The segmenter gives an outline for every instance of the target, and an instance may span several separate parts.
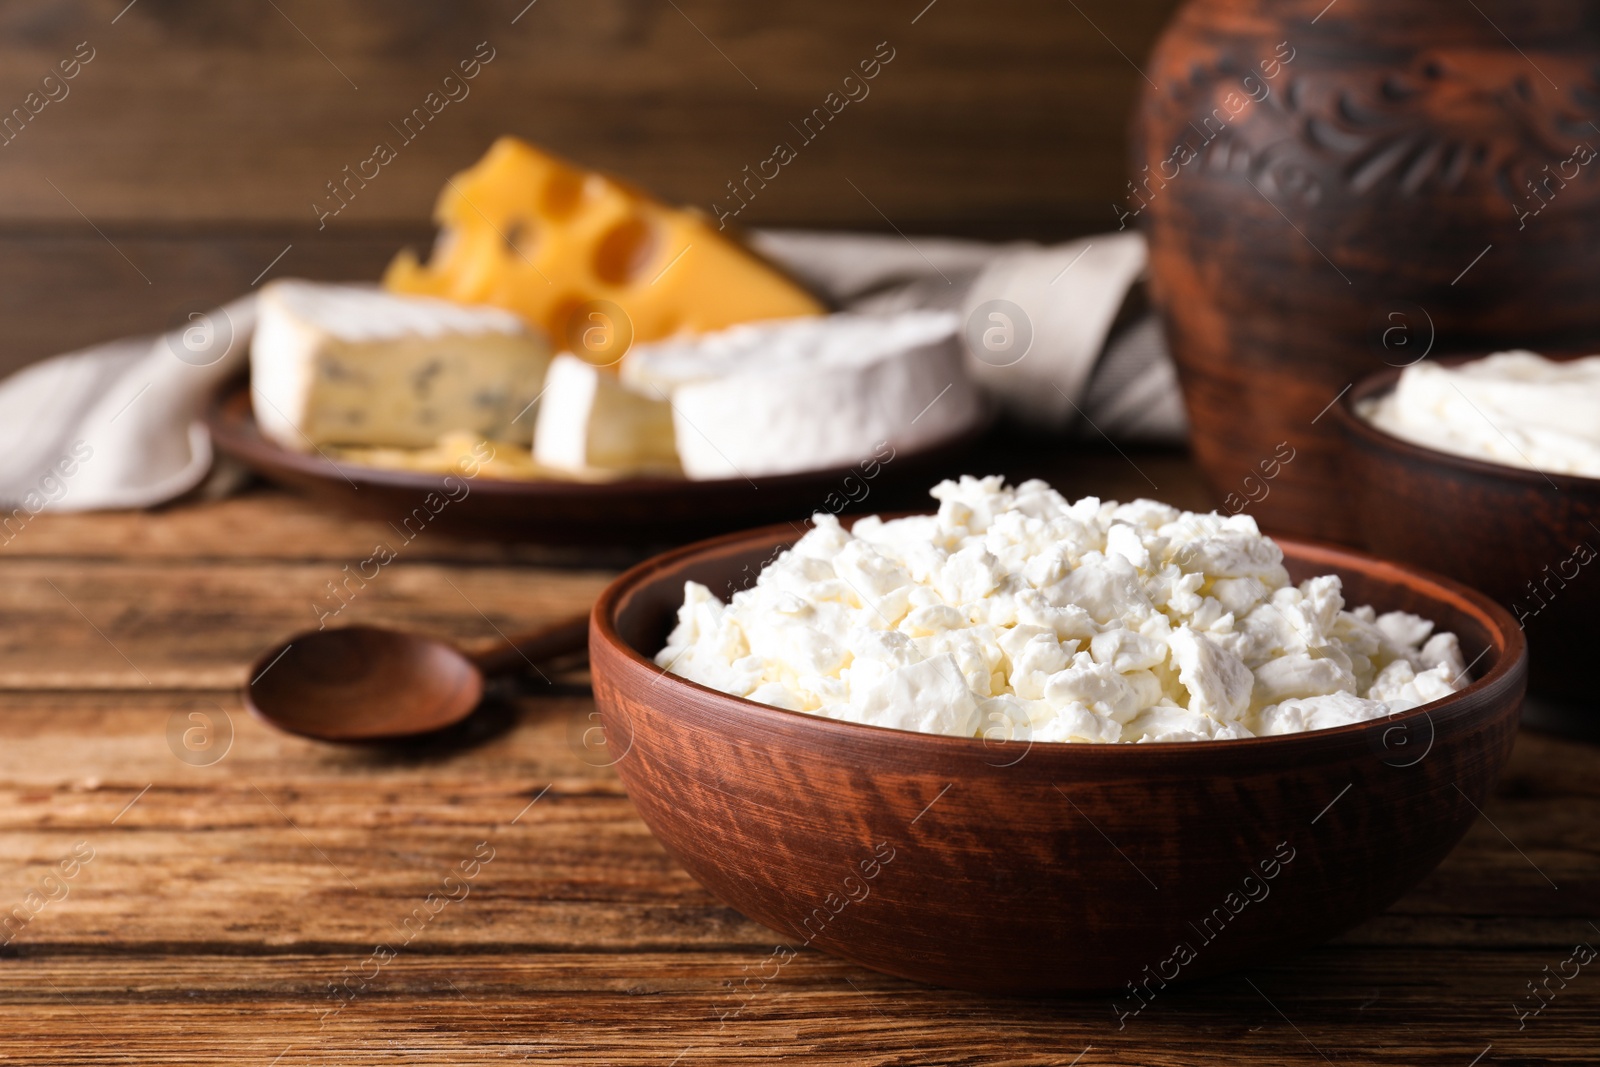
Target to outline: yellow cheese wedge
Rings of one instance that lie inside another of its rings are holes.
[[[617,180],[562,162],[513,137],[502,137],[478,164],[447,182],[434,213],[443,230],[430,262],[423,265],[407,250],[390,265],[383,282],[392,291],[507,308],[550,335],[555,349],[570,351],[597,365],[614,366],[633,343],[716,330],[746,321],[820,314],[825,310],[816,299],[693,212],[670,208]]]

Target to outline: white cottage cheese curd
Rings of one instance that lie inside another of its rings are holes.
[[[938,514],[892,520],[864,517],[848,533],[833,515],[817,514],[814,528],[725,604],[703,585],[687,582],[677,625],[655,661],[681,677],[768,705],[878,726],[961,736],[1023,735],[1040,742],[1147,742],[1245,738],[1321,729],[1378,718],[1438,699],[1466,684],[1458,639],[1416,615],[1345,609],[1337,575],[1290,584],[1281,551],[1247,515],[1198,514],[1143,499],[1121,505],[1090,497],[1071,503],[1040,480],[1010,488],[994,476],[943,482],[931,491],[940,504]]]
[[[1600,478],[1600,356],[1558,362],[1524,350],[1497,354],[1452,368],[1425,362],[1406,367],[1394,391],[1359,405],[1358,412],[1378,428],[1415,444],[1479,460],[1554,473]]]

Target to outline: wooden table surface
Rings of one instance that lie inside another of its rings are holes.
[[[1600,1062],[1600,966],[1552,980],[1579,942],[1600,946],[1600,755],[1593,746],[1526,732],[1485,816],[1437,871],[1388,911],[1317,951],[1170,992],[1120,1030],[1106,996],[1050,1002],[997,999],[917,986],[805,950],[747,1002],[734,986],[762,967],[779,936],[720,905],[669,859],[636,816],[603,750],[587,743],[593,705],[581,673],[527,684],[442,740],[384,747],[335,747],[281,735],[244,714],[236,693],[253,655],[315,619],[310,602],[384,532],[381,523],[349,520],[261,488],[222,503],[178,505],[160,513],[38,517],[0,553],[0,919],[0,1060],[7,1063],[448,1064],[511,1063],[658,1064],[806,1062],[848,1064],[1516,1064]],[[537,550],[446,540],[422,538],[355,599],[345,616],[473,639],[584,608],[617,567]],[[1056,462],[1063,490],[1125,496],[1146,492],[1194,507],[1207,500],[1182,457],[1137,455]]]

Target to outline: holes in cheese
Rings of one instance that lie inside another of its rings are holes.
[[[526,219],[516,218],[509,222],[505,229],[504,241],[508,255],[517,258],[531,258],[531,253],[534,246],[534,227]]]
[[[615,307],[610,336],[643,342],[683,333],[705,333],[746,321],[816,315],[826,310],[808,292],[729,238],[698,212],[672,209],[617,180],[561,162],[509,136],[496,142],[481,161],[446,184],[434,214],[443,232],[426,264],[408,251],[395,258],[383,282],[389,290],[507,308],[565,347],[573,337],[596,337],[591,304]],[[606,346],[598,359],[594,349],[571,349],[592,363],[613,366],[621,354]]]
[[[626,285],[638,279],[655,257],[659,241],[654,227],[644,219],[634,216],[621,221],[608,230],[598,244],[593,265],[595,276],[605,283],[616,286]]]

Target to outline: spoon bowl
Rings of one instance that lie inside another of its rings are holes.
[[[588,616],[581,616],[500,642],[481,653],[468,653],[438,639],[368,625],[306,632],[265,653],[251,668],[251,679],[244,689],[244,704],[257,716],[288,732],[329,741],[367,741],[427,733],[452,725],[469,715],[483,697],[485,677],[504,673],[583,648]]]

